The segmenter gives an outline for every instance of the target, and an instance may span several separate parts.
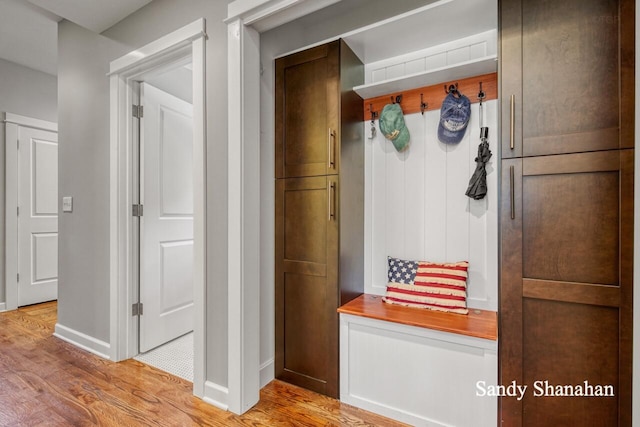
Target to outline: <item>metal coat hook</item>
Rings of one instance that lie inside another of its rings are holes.
[[[446,83],[444,86],[444,90],[446,94],[454,93],[453,94],[454,96],[458,96],[458,98],[460,94],[458,90],[458,82],[454,83],[456,84],[452,84],[447,87]]]
[[[378,113],[377,112],[373,110],[373,107],[371,103],[370,104],[369,108],[371,115],[371,124],[370,133],[368,139],[374,139],[376,135],[376,133],[375,120],[378,115]]]
[[[393,96],[389,97],[391,98],[391,102],[394,104],[399,103],[397,104],[401,103],[402,99],[402,94],[399,94],[401,95],[397,95],[394,100],[394,98]]]
[[[421,92],[420,97],[420,110],[422,115],[424,115],[424,113],[428,105],[428,104],[424,102],[423,98],[423,94]]]
[[[369,109],[371,114],[371,122],[374,122],[378,115],[378,112],[374,111],[373,109],[373,105],[370,103]]]
[[[486,96],[486,95],[482,88],[482,82],[479,82],[479,91],[478,96],[480,104],[481,106],[483,102],[483,100]]]

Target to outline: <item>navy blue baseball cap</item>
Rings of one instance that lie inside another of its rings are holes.
[[[459,143],[464,136],[469,120],[471,112],[470,107],[470,100],[464,95],[460,93],[458,98],[451,91],[445,98],[442,104],[438,130],[438,139],[444,143]]]

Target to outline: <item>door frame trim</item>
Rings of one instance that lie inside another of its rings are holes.
[[[193,134],[194,172],[194,292],[195,310],[194,333],[194,368],[193,391],[196,396],[203,397],[205,393],[206,358],[206,285],[207,281],[206,254],[206,99],[205,85],[206,71],[205,57],[206,29],[204,17],[185,26],[111,62],[109,75],[110,81],[110,252],[110,358],[115,361],[131,358],[137,354],[137,319],[131,316],[130,306],[137,301],[134,257],[135,234],[136,227],[131,211],[134,194],[133,184],[134,178],[133,149],[135,141],[131,117],[136,80],[145,73],[189,55],[192,59],[193,71],[193,104],[194,130]]]
[[[260,262],[273,262],[273,259],[261,260],[260,249],[260,130],[256,123],[260,123],[260,103],[256,96],[260,91],[260,33],[271,29],[341,0],[236,0],[229,3],[224,22],[227,26],[228,138],[228,315],[228,410],[241,415],[258,402],[260,386],[261,329],[260,318],[261,279],[259,269]],[[269,361],[274,355],[267,355]]]
[[[5,126],[4,134],[6,151],[5,152],[5,253],[4,261],[5,265],[5,310],[14,310],[18,308],[18,283],[17,279],[18,269],[18,216],[16,215],[18,206],[18,151],[16,143],[7,143],[7,141],[17,141],[19,136],[19,128],[23,127],[43,130],[58,133],[57,123],[47,121],[11,113],[5,111],[2,115],[2,121]],[[7,185],[12,182],[16,185]]]

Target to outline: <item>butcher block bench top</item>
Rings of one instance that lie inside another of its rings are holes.
[[[427,309],[415,308],[392,304],[383,303],[382,296],[367,294],[363,294],[337,309],[339,313],[369,318],[429,329],[481,338],[491,340],[497,340],[497,312],[470,308],[468,315],[436,311]]]

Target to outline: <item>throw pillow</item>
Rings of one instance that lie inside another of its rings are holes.
[[[464,314],[468,313],[466,302],[466,285],[468,266],[468,261],[452,263],[436,263],[424,261],[409,261],[396,258],[388,257],[388,282],[386,295],[383,299],[386,303]]]

